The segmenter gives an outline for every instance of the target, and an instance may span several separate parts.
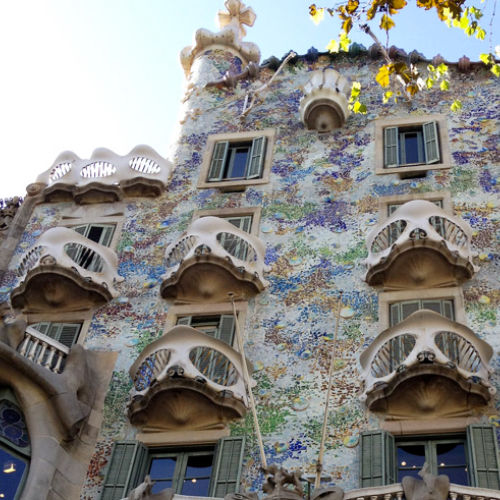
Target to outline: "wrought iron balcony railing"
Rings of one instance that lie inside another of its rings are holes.
[[[64,152],[57,158],[52,167],[37,178],[37,185],[43,187],[43,193],[46,201],[74,200],[79,203],[87,203],[113,201],[119,200],[125,196],[158,196],[165,189],[171,170],[171,164],[155,152],[152,148],[143,145],[135,147],[128,155],[120,156],[105,148],[101,148],[94,151],[90,159],[81,159],[72,152]]]
[[[94,242],[71,229],[62,227],[55,227],[44,232],[33,247],[25,254],[17,270],[23,280],[11,295],[12,304],[16,308],[42,309],[46,307],[64,307],[66,303],[71,309],[71,301],[77,307],[82,305],[79,300],[101,303],[105,302],[118,295],[113,285],[124,280],[117,273],[118,259],[115,252],[109,248]],[[84,290],[83,297],[74,297],[78,289]],[[66,295],[71,292],[71,296]]]
[[[265,256],[265,248],[262,242],[254,236],[239,229],[226,220],[215,217],[204,217],[194,221],[178,241],[170,245],[166,251],[166,264],[167,270],[161,289],[162,296],[166,298],[189,299],[204,297],[214,299],[227,300],[227,293],[231,291],[237,295],[246,296],[262,291],[267,285],[267,281],[262,277],[267,268],[264,262]]]
[[[361,355],[360,360],[363,369],[364,397],[367,401],[368,406],[382,398],[389,397],[399,384],[422,375],[448,378],[454,381],[467,393],[476,394],[486,404],[496,392],[489,379],[493,370],[489,363],[493,353],[491,346],[476,336],[469,328],[446,318],[430,310],[419,310],[403,321],[381,333]],[[418,398],[420,389],[415,389],[411,397]],[[427,385],[427,391],[431,391]]]
[[[244,415],[248,407],[248,400],[243,377],[241,355],[225,342],[211,337],[196,329],[186,326],[176,326],[144,349],[129,371],[134,384],[131,401],[128,410],[130,419],[134,425],[141,425],[158,428],[176,428],[188,425],[198,427],[210,427]]]
[[[465,221],[448,214],[432,202],[421,200],[415,200],[403,204],[384,222],[375,226],[367,238],[368,254],[366,261],[368,268],[365,280],[371,285],[386,284],[399,288],[404,287],[403,283],[421,286],[432,286],[456,283],[470,278],[479,268],[473,264],[474,253],[471,247],[472,231]]]

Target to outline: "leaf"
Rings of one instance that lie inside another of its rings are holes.
[[[315,4],[312,4],[309,9],[309,13],[311,18],[313,22],[317,25],[324,19],[324,8],[320,8],[318,9]]]
[[[451,111],[456,112],[462,109],[462,104],[460,100],[454,100],[450,107]]]
[[[486,33],[483,29],[479,27],[476,33],[476,38],[480,40],[484,40],[486,35]]]
[[[442,76],[446,74],[448,70],[448,66],[446,64],[442,63],[440,64],[439,64],[437,68],[436,68],[440,76]]]
[[[352,19],[353,18],[349,17],[343,22],[342,26],[342,30],[344,30],[347,34],[352,28]]]
[[[358,97],[361,91],[361,86],[360,82],[356,81],[355,80],[352,84],[351,89],[351,97],[353,100]]]
[[[355,113],[366,114],[367,110],[366,105],[361,103],[358,101],[356,101],[353,106],[353,112]]]
[[[394,27],[395,25],[394,21],[388,16],[385,13],[382,17],[380,24],[380,28],[387,31]]]
[[[390,8],[398,10],[404,8],[407,4],[406,0],[391,0],[390,3]]]
[[[426,80],[426,85],[427,89],[431,89],[434,86],[435,80],[429,77]]]
[[[430,64],[427,67],[427,68],[430,73],[434,73],[436,70],[434,66]]]
[[[390,82],[390,74],[393,73],[394,69],[392,64],[390,65],[384,65],[380,67],[377,75],[376,76],[376,80],[382,88],[385,88],[389,86]]]
[[[334,39],[332,39],[325,48],[331,53],[338,53],[339,51],[339,43]]]
[[[340,40],[339,45],[340,43],[340,49],[343,51],[348,52],[351,41],[348,37],[346,32],[342,32],[340,36]]]
[[[449,84],[448,80],[442,80],[440,84],[440,89],[443,91],[448,91],[449,89]]]
[[[490,69],[493,74],[497,77],[500,77],[500,64],[496,64],[492,65],[491,69]]]
[[[460,18],[459,25],[460,28],[465,30],[469,25],[469,18],[465,15],[464,15]]]
[[[359,5],[359,0],[348,0],[348,2],[346,6],[346,10],[348,14],[353,14],[357,9]]]
[[[484,53],[483,53],[479,55],[480,60],[486,65],[489,65],[494,63],[494,59],[492,54]]]
[[[417,85],[413,83],[409,84],[406,87],[407,92],[412,96],[418,93],[419,89]]]
[[[383,102],[384,104],[388,103],[390,99],[393,95],[393,93],[392,91],[388,91],[384,93],[383,98]]]

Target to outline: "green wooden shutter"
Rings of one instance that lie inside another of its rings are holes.
[[[401,304],[397,303],[395,304],[391,304],[390,307],[390,326],[393,326],[397,324],[401,321],[400,318],[400,305]]]
[[[390,434],[384,431],[376,430],[361,433],[361,457],[360,462],[361,466],[360,477],[360,486],[361,488],[391,484],[395,482],[395,450],[394,437]]]
[[[266,143],[266,137],[263,136],[253,139],[252,143],[252,147],[250,152],[249,163],[247,168],[247,172],[246,179],[260,178],[262,175],[262,171],[265,157]]]
[[[47,333],[51,324],[50,322],[39,322],[41,323],[37,323],[29,325],[39,332],[43,334],[48,335],[48,333]]]
[[[424,146],[425,152],[426,164],[436,163],[440,161],[440,154],[439,149],[437,127],[436,122],[429,122],[423,124],[422,129],[423,127]]]
[[[102,227],[103,231],[102,232],[98,243],[99,243],[104,246],[109,247],[111,243],[115,228],[115,226],[113,225],[103,225]]]
[[[232,346],[233,342],[235,324],[234,315],[221,315],[219,326],[217,334],[217,338],[229,345]]]
[[[399,166],[399,154],[398,127],[388,127],[384,129],[384,166],[387,168],[395,167]]]
[[[240,478],[244,451],[245,437],[228,437],[220,439],[218,443],[214,462],[215,466],[212,475],[211,481],[210,496],[219,498],[223,498],[227,494],[239,491]]]
[[[133,441],[124,441],[120,442],[115,442],[104,482],[101,500],[120,500],[125,497],[129,490],[137,485],[137,482],[144,471],[138,469],[143,466],[147,453],[147,449],[140,443]]]
[[[57,340],[64,345],[70,348],[76,343],[82,325],[78,323],[62,323],[61,322]]]
[[[177,320],[176,325],[185,325],[190,326],[191,324],[192,316],[186,316],[182,317],[178,317]]]
[[[471,485],[475,487],[487,488],[495,490],[500,490],[499,461],[496,431],[495,426],[487,425],[472,424],[467,427],[467,442]]]
[[[224,168],[226,164],[229,145],[229,141],[222,141],[216,143],[213,151],[208,177],[208,181],[220,181],[223,177],[224,172]]]

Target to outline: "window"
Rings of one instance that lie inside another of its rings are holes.
[[[7,388],[0,388],[0,463],[2,468],[0,471],[0,490],[1,498],[10,499],[18,498],[27,475],[29,464],[31,451],[28,430],[22,412],[12,391]]]
[[[384,168],[391,168],[409,165],[432,164],[440,161],[440,155],[437,126],[436,122],[428,122],[421,125],[406,127],[388,127],[384,129]]]
[[[416,299],[405,301],[397,302],[390,305],[390,326],[393,326],[402,321],[415,312],[422,309],[428,309],[436,312],[451,320],[455,320],[454,307],[454,303],[452,299]]]
[[[446,117],[439,115],[413,116],[406,118],[379,119],[375,121],[376,162],[376,173],[383,174],[397,173],[403,176],[421,175],[423,171],[431,169],[450,168],[451,160],[447,137],[447,128]]]
[[[82,327],[82,323],[48,322],[41,322],[29,325],[41,333],[48,336],[66,346],[70,349],[77,341]]]
[[[157,493],[167,488],[172,488],[176,494],[192,496],[204,496],[221,497],[238,490],[244,449],[244,437],[230,437],[220,439],[215,445],[206,445],[194,447],[173,448],[169,447],[147,448],[139,442],[117,442],[114,446],[103,489],[101,500],[119,500],[141,483],[148,474],[155,483],[152,493]]]
[[[226,251],[233,256],[241,260],[246,260],[248,249],[248,243],[235,235],[231,235],[230,233],[223,232],[218,235],[218,241]],[[252,226],[252,215],[244,215],[246,216],[222,217],[226,220],[239,229],[249,234]]]
[[[78,265],[87,270],[93,272],[101,272],[103,264],[101,257],[91,248],[77,243],[71,243],[67,245],[67,253]],[[109,247],[111,243],[116,226],[113,224],[83,224],[85,225],[74,226],[73,229],[83,236],[96,243]]]
[[[187,325],[200,330],[207,335],[222,341],[231,346],[232,347],[235,329],[234,315],[210,315],[208,316],[179,316],[177,319],[177,325]]]
[[[498,490],[500,486],[499,461],[497,446],[496,431],[494,426],[474,424],[468,426],[464,435],[419,436],[414,438],[403,437],[395,439],[390,433],[379,430],[364,432],[361,436],[361,461],[360,482],[362,488],[397,483],[405,476],[416,476],[426,460],[433,474],[445,474],[449,476],[451,483]]]
[[[224,190],[239,190],[244,189],[246,185],[268,182],[274,136],[274,130],[268,129],[256,132],[246,132],[230,134],[220,134],[209,136],[207,143],[207,149],[203,161],[198,187],[205,188],[219,187]]]
[[[422,438],[396,440],[396,448],[397,482],[401,482],[403,477],[408,476],[419,478],[418,473],[422,468],[425,462],[428,463],[430,472],[435,475],[443,474],[447,475],[452,483],[464,485],[469,485],[467,466],[466,447],[466,443],[465,436],[458,436],[444,439],[439,437],[430,439],[428,438]]]

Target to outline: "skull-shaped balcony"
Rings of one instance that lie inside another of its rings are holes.
[[[230,291],[240,298],[249,298],[260,292],[267,286],[267,282],[263,277],[263,272],[268,269],[264,262],[265,250],[263,243],[257,238],[239,229],[228,221],[215,217],[204,217],[194,221],[178,241],[169,246],[166,251],[166,264],[167,270],[161,288],[161,295],[165,298],[180,301],[210,301],[214,302],[227,301]]]
[[[299,111],[302,121],[308,130],[315,130],[321,133],[329,132],[343,126],[349,114],[348,101],[350,93],[350,85],[348,80],[332,68],[314,71],[304,87],[305,94],[300,103]]]
[[[73,311],[87,309],[104,304],[117,295],[114,285],[123,280],[116,272],[118,260],[114,251],[87,238],[72,229],[57,226],[48,230],[42,234],[34,246],[24,256],[18,270],[22,280],[18,286],[11,292],[11,303],[14,308],[30,312],[63,311]]]
[[[229,421],[244,416],[249,406],[243,376],[241,355],[226,343],[188,326],[176,326],[145,348],[132,366],[129,372],[134,384],[128,408],[129,419],[133,424],[146,429],[206,429],[222,427]]]
[[[479,268],[473,264],[474,253],[471,248],[472,233],[470,227],[461,219],[448,214],[432,202],[420,200],[415,200],[402,205],[384,222],[374,227],[367,240],[369,254],[366,262],[368,269],[365,279],[369,285],[394,289],[439,287],[456,285],[472,277]]]
[[[363,373],[364,392],[363,396],[369,409],[397,419],[452,417],[469,415],[488,404],[495,392],[489,380],[492,369],[489,364],[493,351],[490,345],[480,339],[467,327],[452,321],[431,310],[419,310],[405,320],[381,333],[360,357]]]
[[[125,196],[132,196],[153,197],[158,196],[164,191],[171,169],[171,165],[151,148],[147,146],[137,146],[128,155],[120,156],[105,148],[101,148],[94,151],[90,159],[81,159],[72,152],[64,152],[57,158],[52,167],[38,177],[36,185],[42,187],[44,200],[49,202],[66,201],[73,201],[84,204],[120,201]]]

